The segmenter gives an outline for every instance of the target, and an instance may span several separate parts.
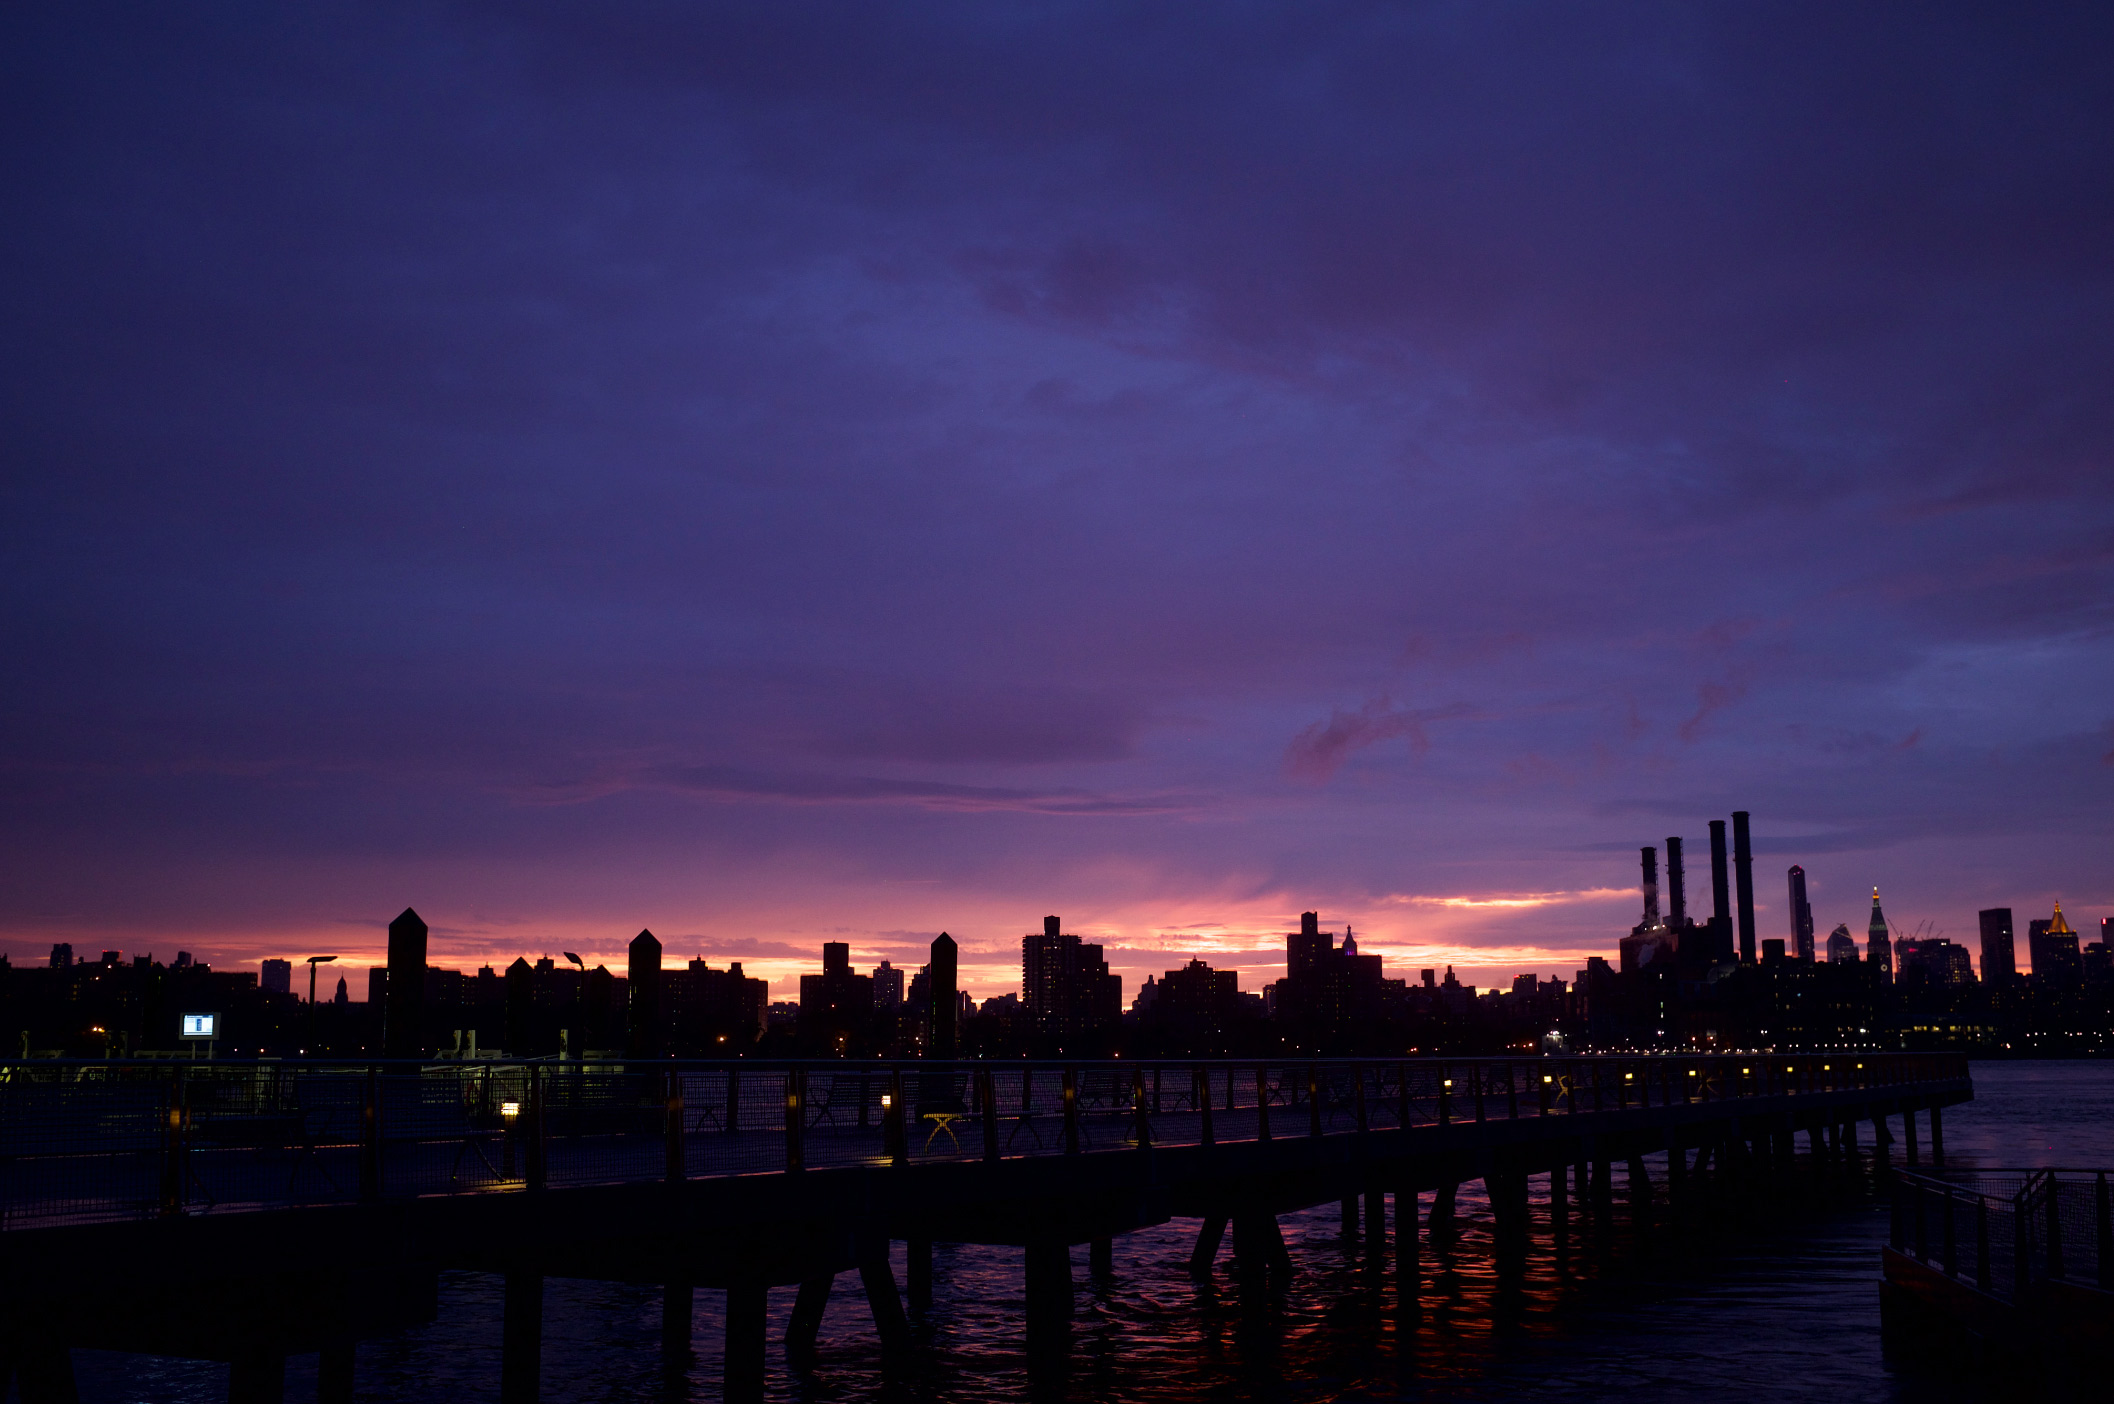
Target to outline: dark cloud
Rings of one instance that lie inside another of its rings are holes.
[[[1224,919],[1416,892],[1584,890],[1629,881],[1624,849],[1744,805],[1768,836],[1938,912],[2082,881],[2109,828],[2105,694],[2114,665],[2114,315],[2114,20],[2089,6],[1699,7],[958,5],[895,11],[841,4],[19,10],[0,21],[0,166],[13,216],[0,231],[1,814],[13,927],[37,937],[54,921],[210,926],[239,875],[251,924],[387,903],[272,864],[343,859],[449,886],[496,922],[562,889],[631,930],[609,855],[683,914],[741,885],[750,930],[779,919],[749,874],[831,873],[843,925],[870,927],[857,894],[910,876],[1011,909],[1153,907]]]

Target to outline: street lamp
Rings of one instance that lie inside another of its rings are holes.
[[[310,971],[310,992],[308,1021],[311,1047],[316,1041],[316,1017],[314,1012],[316,996],[316,968],[318,964],[333,962],[337,959],[337,955],[313,955],[305,959]]]

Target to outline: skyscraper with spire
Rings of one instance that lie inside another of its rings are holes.
[[[2083,968],[2079,937],[2068,925],[2058,901],[2050,921],[2033,921],[2029,928],[2029,950],[2034,980],[2047,990],[2071,990],[2083,985]]]
[[[1889,927],[1882,910],[1879,892],[1876,886],[1873,893],[1871,916],[1868,928],[1867,961],[1878,973],[1878,979],[1883,983],[1890,983],[1893,976],[1893,957]]]

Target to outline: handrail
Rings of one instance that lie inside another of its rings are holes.
[[[1966,1061],[1955,1054],[1898,1054],[1429,1057],[1317,1059],[889,1060],[814,1059],[111,1061],[28,1060],[0,1064],[0,1225],[389,1199],[868,1166],[1116,1153],[1283,1138],[1366,1137],[1400,1129],[1596,1115],[1656,1116],[1665,1108],[1863,1091],[1883,1100],[1941,1094],[1966,1079]]]

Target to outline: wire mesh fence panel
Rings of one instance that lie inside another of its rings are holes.
[[[1810,1059],[1559,1057],[848,1063],[739,1060],[713,1063],[453,1060],[438,1063],[0,1062],[0,1225],[332,1203],[851,1166],[1114,1152],[1358,1132],[1810,1092],[1844,1083],[1888,1085],[1963,1074],[1958,1059],[1868,1055],[1839,1068]],[[2072,1175],[2035,1190],[2018,1175],[1954,1189],[1994,1199],[2039,1192],[2039,1220],[1992,1213],[1993,1255],[2048,1264],[2050,1235],[2070,1274],[2096,1277],[2105,1236],[2096,1179]]]

